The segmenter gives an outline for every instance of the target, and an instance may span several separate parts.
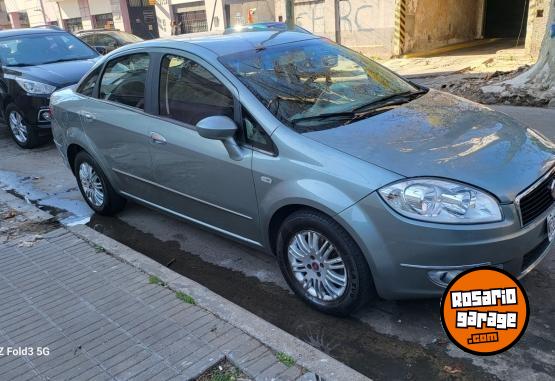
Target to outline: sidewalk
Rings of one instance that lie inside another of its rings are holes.
[[[39,235],[26,233],[0,245],[0,380],[44,379],[49,380],[185,380],[196,379],[210,369],[226,360],[241,371],[248,379],[265,380],[314,380],[322,378],[296,363],[298,359],[285,353],[279,353],[236,326],[218,317],[192,296],[174,291],[172,284],[191,286],[190,281],[162,267],[144,262],[149,269],[140,269],[135,266],[142,261],[139,254],[128,249],[125,259],[109,253],[110,249],[91,243],[84,235],[93,236],[98,233],[81,226],[72,231],[62,227]],[[17,208],[14,216],[13,201],[8,204],[0,196],[0,228],[14,218],[30,211]],[[363,378],[355,372],[347,368],[346,377]],[[27,348],[28,353],[13,354],[13,348]],[[219,309],[226,303],[210,295],[205,300],[218,300]],[[334,364],[334,360],[322,354],[322,361]],[[149,276],[149,270],[158,271],[159,277]],[[41,222],[45,222],[44,213],[37,210]],[[279,336],[281,331],[274,327],[271,334]],[[300,348],[307,344],[300,342],[293,345]],[[196,290],[207,295],[209,290]]]

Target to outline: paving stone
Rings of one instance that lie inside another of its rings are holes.
[[[230,361],[238,366],[239,365],[239,361],[243,359],[252,352],[258,348],[263,347],[261,343],[254,339],[250,338],[250,339],[228,353],[227,356],[230,360]]]
[[[258,356],[244,363],[244,368],[242,368],[246,373],[256,378],[259,375],[271,366],[278,363],[274,353],[267,349]]]
[[[117,374],[115,369],[111,369],[117,379],[129,379],[139,374],[144,372],[144,371],[157,365],[162,359],[160,356],[154,355],[150,355],[145,358],[136,364],[118,373]]]
[[[289,368],[285,371],[277,376],[277,379],[280,380],[287,381],[291,380],[295,380],[301,376],[302,374],[302,369],[298,366],[296,365]]]
[[[283,364],[279,362],[278,362],[276,363],[275,363],[271,366],[255,377],[255,381],[268,381],[277,380],[278,376],[287,370],[288,370],[288,367]]]
[[[298,381],[323,381],[325,380],[316,374],[311,372],[304,374],[295,380]]]
[[[226,357],[246,373],[261,380],[292,380],[302,375],[299,366],[288,368],[276,360],[275,354],[257,340],[198,306],[185,303],[175,297],[175,293],[169,289],[148,283],[148,275],[103,253],[97,253],[90,244],[61,229],[29,248],[22,248],[9,244],[0,244],[0,302],[2,317],[0,321],[0,337],[23,346],[49,346],[51,356],[30,356],[27,361],[21,358],[0,361],[0,380],[50,379],[55,380],[106,380],[125,379],[157,381],[194,379]]]

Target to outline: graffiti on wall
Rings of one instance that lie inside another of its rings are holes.
[[[296,24],[311,31],[312,32],[317,34],[326,32],[324,16],[324,0],[319,0],[315,1],[295,1],[295,14]]]
[[[376,17],[374,14],[375,8],[380,5],[378,0],[360,1],[343,0],[345,1],[340,1],[340,23],[342,31],[355,32],[372,32],[373,30],[371,24],[372,17]]]
[[[341,30],[349,33],[356,32],[372,32],[379,28],[383,28],[383,23],[388,21],[383,21],[383,10],[394,7],[395,0],[340,0],[339,5],[339,14]],[[301,26],[315,33],[332,32],[336,21],[330,18],[329,10],[325,9],[325,0],[309,0],[307,1],[295,1],[295,7],[296,23]]]

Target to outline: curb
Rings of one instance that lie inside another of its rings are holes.
[[[65,228],[79,237],[91,243],[102,247],[112,256],[150,275],[158,276],[171,290],[180,291],[192,296],[196,300],[198,305],[253,337],[277,352],[284,352],[294,357],[298,365],[328,380],[342,380],[357,381],[370,379],[333,358],[248,311],[213,292],[200,284],[169,269],[140,253],[84,225],[79,225]]]

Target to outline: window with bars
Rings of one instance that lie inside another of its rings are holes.
[[[196,10],[194,11],[185,12],[177,14],[178,22],[178,26],[180,26],[180,32],[183,34],[187,33],[204,32],[208,30],[206,14],[206,10]]]

